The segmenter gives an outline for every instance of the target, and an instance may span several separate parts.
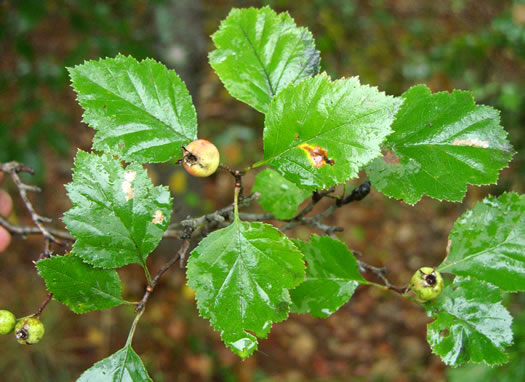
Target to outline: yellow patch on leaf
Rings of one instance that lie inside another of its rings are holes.
[[[302,144],[298,146],[298,147],[306,152],[309,159],[312,164],[315,168],[320,168],[328,164],[332,166],[335,164],[335,160],[328,158],[328,154],[326,149],[319,146],[318,145],[314,146],[307,144]]]

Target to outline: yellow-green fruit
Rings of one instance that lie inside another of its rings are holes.
[[[13,313],[7,310],[0,310],[0,334],[3,335],[10,333],[14,328],[16,323],[16,318]]]
[[[198,177],[206,177],[214,173],[219,166],[220,156],[218,149],[213,143],[203,139],[199,139],[192,142],[185,147],[184,148],[184,155],[183,160],[184,168],[192,175]]]
[[[18,320],[15,327],[15,334],[17,341],[21,344],[35,344],[39,342],[42,338],[45,331],[43,323],[38,319],[32,316],[28,316]]]
[[[410,282],[410,288],[419,299],[426,301],[431,300],[435,298],[440,295],[443,289],[444,285],[443,279],[440,273],[433,268],[429,267],[423,267],[416,271],[413,275]]]

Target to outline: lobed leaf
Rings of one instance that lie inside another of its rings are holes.
[[[400,104],[399,100],[380,92],[375,88],[360,84],[356,77],[338,80],[333,83],[325,73],[288,87],[275,97],[266,116],[264,135],[264,160],[261,164],[268,164],[290,181],[302,188],[310,190],[325,189],[357,176],[361,167],[380,155],[380,144],[391,131],[390,126]]]
[[[266,224],[241,222],[237,218],[230,226],[212,233],[200,242],[193,251],[187,266],[188,285],[195,290],[198,308],[201,316],[209,319],[212,326],[221,333],[221,337],[227,346],[242,358],[248,357],[257,347],[257,337],[266,337],[270,330],[273,322],[278,322],[287,318],[291,301],[288,290],[295,287],[304,280],[304,264],[302,255],[290,240],[276,229]]]
[[[115,268],[134,263],[144,266],[146,258],[158,245],[170,221],[172,201],[167,187],[154,187],[146,172],[141,165],[135,164],[123,168],[119,161],[106,154],[100,156],[80,151],[76,155],[73,182],[66,186],[73,208],[66,212],[63,219],[67,228],[77,240],[72,251],[86,262],[97,267]]]
[[[77,93],[77,99],[84,110],[83,121],[96,130],[93,147],[119,157],[125,161],[150,162],[163,162],[182,158],[182,147],[197,138],[197,123],[196,112],[190,95],[185,85],[175,72],[167,69],[164,65],[149,58],[140,62],[131,57],[119,55],[115,58],[108,58],[97,61],[89,61],[69,69],[73,88]]]
[[[258,9],[251,8],[241,9],[233,9],[225,20],[223,20],[218,31],[211,36],[217,49],[210,53],[209,58],[210,63],[231,95],[261,112],[266,113],[272,98],[291,83],[298,81],[318,73],[320,60],[319,52],[315,48],[315,43],[311,34],[306,28],[298,27],[288,13],[277,13],[268,7]]]
[[[489,197],[480,202],[471,210],[462,215],[456,222],[449,237],[450,243],[449,253],[438,269],[442,272],[448,272],[463,276],[471,276],[491,283],[506,291],[525,291],[525,195],[518,195],[513,193],[503,194],[498,198]]]
[[[309,313],[315,317],[325,318],[336,312],[340,307],[349,301],[358,285],[369,283],[360,274],[356,260],[345,244],[338,240],[325,236],[313,235],[308,243],[297,239],[293,241],[304,255],[307,264],[305,281],[289,292],[293,303],[291,311],[295,313]]]
[[[483,362],[489,365],[501,364],[507,361],[508,357],[505,353],[504,348],[512,343],[511,316],[501,303],[501,292],[497,287],[474,279],[465,279],[457,278],[454,283],[447,286],[436,300],[427,304],[427,309],[435,320],[427,326],[427,339],[434,353],[440,356],[443,362],[450,366],[458,366],[466,362]]]
[[[263,207],[267,211],[273,214],[277,219],[284,220],[293,218],[296,215],[299,205],[312,194],[298,187],[293,183],[289,181],[272,169],[266,169],[257,174],[256,180],[251,192],[259,192],[261,195],[258,201]]]
[[[54,299],[66,305],[75,313],[84,313],[95,310],[101,310],[117,306],[125,303],[121,295],[121,284],[120,279],[116,271],[97,268],[85,263],[79,257],[72,255],[54,256],[37,262],[36,266],[41,276],[44,280],[48,291],[52,293]]]
[[[404,102],[392,127],[394,133],[389,136],[386,143],[386,153],[383,158],[378,158],[366,167],[367,174],[372,183],[380,192],[410,204],[415,204],[425,195],[441,200],[462,201],[468,184],[482,185],[496,183],[499,170],[506,167],[512,156],[512,148],[500,123],[499,112],[491,107],[476,105],[471,93],[463,91],[443,92],[433,94],[425,85],[418,85],[410,89],[402,95]]]
[[[130,344],[126,344],[126,346],[108,357],[96,363],[89,369],[84,372],[77,380],[77,382],[148,382],[152,382],[142,361],[133,349]]]

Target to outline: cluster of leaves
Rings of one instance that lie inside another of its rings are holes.
[[[309,30],[297,26],[287,13],[277,14],[269,8],[233,10],[212,37],[216,48],[210,55],[210,63],[232,96],[264,113],[264,158],[248,169],[270,166],[258,174],[254,190],[261,193],[260,205],[279,219],[290,219],[312,191],[326,189],[357,177],[364,168],[375,188],[386,195],[415,205],[423,195],[459,202],[465,195],[467,184],[487,184],[496,182],[498,173],[512,158],[512,149],[500,124],[497,110],[475,104],[470,92],[431,93],[425,85],[413,87],[400,97],[388,96],[374,88],[360,83],[356,76],[332,81],[326,73],[319,74],[320,58]],[[150,59],[139,62],[131,57],[120,56],[88,62],[70,69],[73,86],[85,111],[83,121],[97,130],[92,153],[77,152],[73,181],[67,188],[74,207],[65,214],[66,227],[77,239],[70,254],[42,260],[36,265],[54,297],[78,313],[125,304],[116,268],[133,263],[143,266],[147,280],[151,281],[145,261],[161,240],[170,220],[172,202],[167,188],[153,186],[141,164],[174,161],[182,157],[181,147],[197,138],[197,114],[185,85],[173,71]],[[209,234],[192,252],[187,265],[188,285],[195,290],[200,315],[209,319],[227,346],[244,359],[257,348],[257,337],[266,337],[273,323],[287,319],[289,312],[308,313],[317,317],[328,317],[349,300],[360,284],[372,284],[361,276],[356,258],[344,243],[332,237],[313,235],[309,241],[292,240],[267,223],[241,221],[236,207],[232,225]],[[507,360],[503,349],[512,342],[511,317],[501,303],[501,291],[512,292],[525,290],[525,214],[525,197],[508,193],[482,202],[458,220],[450,236],[450,252],[438,269],[456,276],[437,300],[423,304],[435,321],[428,326],[428,342],[449,366],[469,361],[496,364]],[[79,380],[109,380],[116,376],[149,380],[143,364],[130,346],[135,324],[125,347],[88,370]]]

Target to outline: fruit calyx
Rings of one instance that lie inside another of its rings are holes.
[[[186,146],[182,146],[184,153],[182,162],[187,172],[196,177],[205,177],[209,176],[215,172],[219,165],[220,155],[218,150],[214,144],[204,139],[199,139],[190,143]]]
[[[443,289],[444,285],[443,279],[440,273],[435,268],[427,267],[422,267],[415,272],[411,279],[410,284],[410,288],[419,299],[426,301],[431,300],[435,298],[440,295]]]
[[[29,345],[38,343],[42,338],[45,332],[44,325],[37,317],[33,316],[28,316],[19,319],[16,324],[15,329],[15,336],[17,340],[20,344],[29,344]]]

